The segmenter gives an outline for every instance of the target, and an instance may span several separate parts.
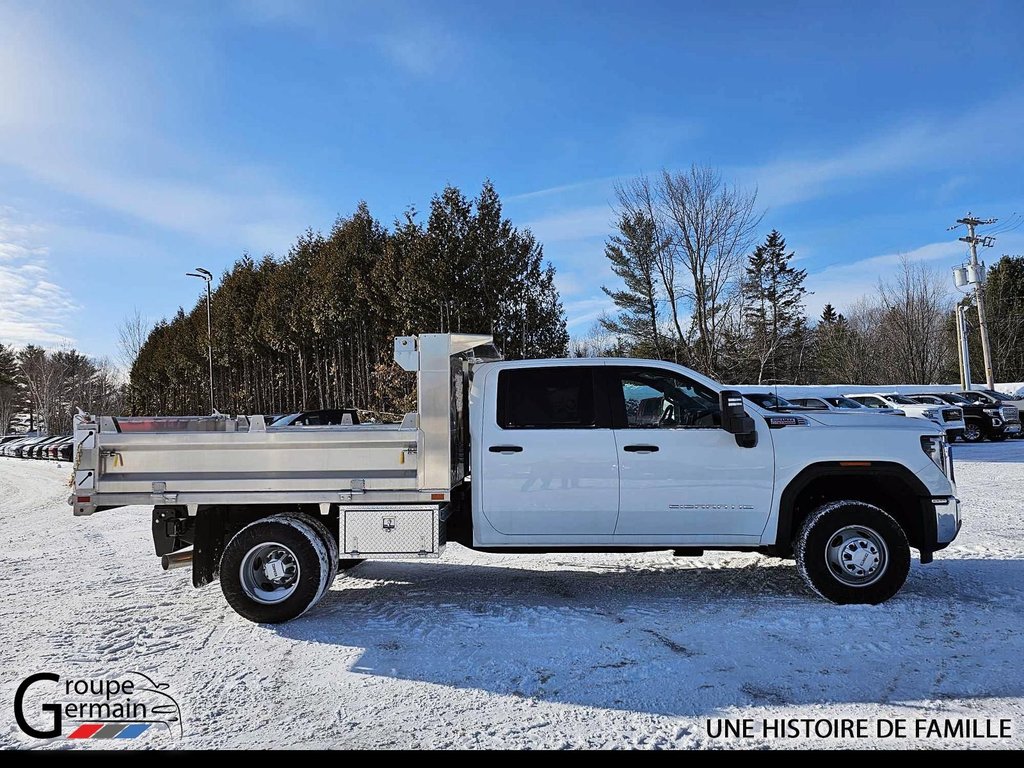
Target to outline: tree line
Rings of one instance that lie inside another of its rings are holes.
[[[123,408],[123,385],[116,369],[106,361],[96,361],[69,347],[51,351],[32,345],[19,350],[0,344],[0,434],[5,434],[19,417],[24,417],[21,427],[51,434],[66,434],[71,432],[73,415],[78,408],[95,413],[120,413]]]
[[[605,256],[621,284],[605,290],[617,309],[603,317],[587,338],[573,340],[573,355],[639,356],[673,360],[728,383],[846,384],[929,383],[957,381],[958,375],[952,293],[947,276],[903,257],[894,278],[879,281],[877,291],[839,312],[830,302],[814,321],[805,314],[806,271],[793,266],[794,257],[781,233],[773,228],[759,244],[753,241],[764,216],[756,210],[756,193],[727,184],[715,169],[695,166],[686,171],[639,177],[616,188],[616,231],[605,243]],[[1005,257],[990,270],[986,289],[995,368],[1002,381],[1024,379],[1024,257]],[[980,371],[980,342],[974,327],[971,342],[974,371]]]
[[[635,179],[616,188],[616,231],[604,244],[604,254],[620,283],[604,289],[616,307],[586,337],[569,340],[552,267],[531,232],[512,226],[490,181],[471,199],[451,185],[433,198],[425,221],[412,209],[387,228],[363,204],[324,234],[307,229],[283,258],[242,256],[222,277],[212,296],[215,406],[226,413],[278,413],[346,405],[396,416],[414,408],[414,378],[391,363],[393,336],[425,332],[489,333],[508,358],[559,356],[637,356],[676,361],[728,383],[864,384],[953,382],[958,378],[952,293],[946,275],[904,258],[894,277],[880,282],[875,292],[840,310],[828,302],[818,318],[807,317],[805,271],[794,266],[795,255],[777,229],[755,241],[764,216],[756,209],[756,194],[727,184],[716,170],[694,166],[689,171]],[[8,431],[18,414],[31,414],[32,425],[53,432],[69,432],[75,407],[98,413],[196,414],[208,412],[205,299],[150,328],[137,310],[121,325],[119,343],[127,384],[107,361],[96,361],[71,348],[0,347],[0,432]],[[1004,257],[989,269],[986,290],[994,363],[1000,381],[1024,381],[1024,257]],[[976,321],[969,330],[974,379],[983,368]]]
[[[529,230],[515,228],[504,215],[498,194],[489,180],[472,200],[452,185],[433,198],[425,223],[412,209],[388,229],[361,203],[352,215],[338,219],[328,234],[307,230],[283,258],[244,256],[225,272],[212,296],[215,407],[225,412],[276,413],[345,406],[398,415],[412,409],[413,377],[397,369],[392,360],[393,337],[417,332],[490,333],[508,358],[564,355],[568,341],[564,313],[554,281],[554,268],[544,260],[543,249]],[[142,341],[131,365],[127,398],[132,412],[162,414],[209,412],[205,296],[189,311],[157,323]],[[122,340],[129,349],[140,337],[137,318],[122,329]]]

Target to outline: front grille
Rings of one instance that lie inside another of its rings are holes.
[[[942,412],[943,420],[947,422],[952,421],[958,421],[962,419],[962,412],[958,409],[953,408],[949,409],[944,409]]]
[[[1013,406],[1002,406],[1000,409],[1001,416],[1004,421],[1012,422],[1019,420],[1019,412],[1017,407]]]

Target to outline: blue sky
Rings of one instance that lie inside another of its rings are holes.
[[[945,228],[966,211],[1005,218],[1024,209],[1024,4],[1017,2],[830,3],[826,2],[342,2],[334,0],[239,0],[223,2],[0,2],[0,342],[73,343],[90,354],[115,356],[117,325],[136,306],[152,320],[194,303],[202,286],[182,273],[200,264],[218,273],[244,252],[282,254],[305,227],[324,229],[364,198],[378,218],[388,223],[410,205],[426,211],[430,196],[449,182],[473,193],[487,176],[494,181],[515,224],[532,227],[556,266],[572,333],[583,334],[608,305],[599,285],[612,282],[601,247],[610,230],[613,182],[639,173],[711,163],[736,183],[757,188],[766,231],[778,227],[809,272],[812,312],[828,301],[843,307],[874,286],[904,252],[945,270],[961,260],[964,249]],[[985,257],[1024,252],[1024,227],[1001,236]]]

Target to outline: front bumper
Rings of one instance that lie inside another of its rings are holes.
[[[959,499],[954,496],[932,496],[921,499],[923,534],[919,547],[921,564],[932,562],[932,554],[949,546],[959,533],[962,524]]]
[[[961,515],[961,504],[959,499],[955,497],[935,497],[930,500],[935,512],[935,541],[939,548],[945,547],[955,539],[958,534],[962,524]]]

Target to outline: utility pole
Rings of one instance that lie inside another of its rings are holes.
[[[960,373],[961,390],[968,391],[972,388],[969,348],[968,344],[969,336],[969,327],[966,314],[969,310],[969,304],[962,304],[958,303],[955,309],[955,313],[958,347],[958,358]]]
[[[969,213],[964,217],[957,220],[957,226],[962,225],[967,227],[968,235],[964,237],[958,239],[969,244],[970,250],[970,261],[967,270],[967,283],[973,286],[976,306],[978,311],[980,333],[986,378],[986,387],[991,390],[995,388],[995,380],[988,331],[984,298],[984,266],[978,262],[977,245],[991,247],[995,239],[991,236],[976,236],[976,227],[995,223],[997,219],[980,219]]]
[[[195,277],[204,280],[206,284],[207,303],[208,337],[208,358],[210,414],[215,413],[214,396],[214,386],[212,352],[212,311],[211,309],[212,297],[211,285],[213,274],[204,268],[196,268],[195,272],[185,273],[189,276]]]

